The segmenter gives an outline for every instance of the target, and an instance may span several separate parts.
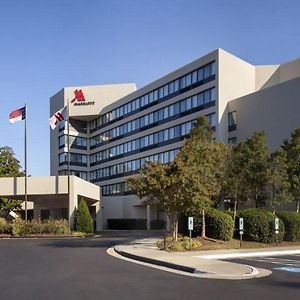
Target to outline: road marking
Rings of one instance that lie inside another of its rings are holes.
[[[202,255],[196,256],[196,257],[204,259],[227,259],[236,258],[255,257],[274,256],[294,255],[299,254],[300,254],[300,250],[285,250],[279,251],[281,250],[277,251],[266,251],[256,252],[252,252],[244,253],[246,252],[228,253],[213,254],[207,255]]]
[[[276,270],[285,271],[289,272],[300,273],[300,267],[284,267],[286,266],[282,267],[274,268]]]

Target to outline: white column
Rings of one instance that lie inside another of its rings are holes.
[[[150,214],[151,212],[150,205],[147,205],[147,230],[150,230],[150,221],[151,215]]]
[[[70,193],[69,206],[70,204],[69,214],[70,226],[71,230],[74,230],[75,220],[75,211],[77,207],[78,203],[78,197],[77,193],[74,192],[74,178],[73,175],[70,179]]]

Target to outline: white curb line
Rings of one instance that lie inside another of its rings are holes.
[[[228,259],[233,258],[256,257],[273,256],[292,255],[296,254],[300,254],[300,249],[298,250],[293,250],[273,251],[269,251],[255,252],[241,253],[243,252],[235,253],[228,253],[216,254],[204,255],[196,256],[196,257],[204,259]]]

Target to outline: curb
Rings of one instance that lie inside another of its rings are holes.
[[[114,249],[115,252],[125,257],[139,261],[152,264],[169,268],[190,273],[201,274],[210,274],[202,271],[196,268],[189,267],[172,263],[167,262],[160,260],[158,260],[137,255],[129,253],[125,251],[120,250],[116,245]]]

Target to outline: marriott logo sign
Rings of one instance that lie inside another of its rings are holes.
[[[74,92],[74,97],[71,101],[71,103],[74,103],[74,106],[83,106],[94,105],[95,102],[93,101],[86,101],[85,97],[81,89],[79,90],[76,89]]]

